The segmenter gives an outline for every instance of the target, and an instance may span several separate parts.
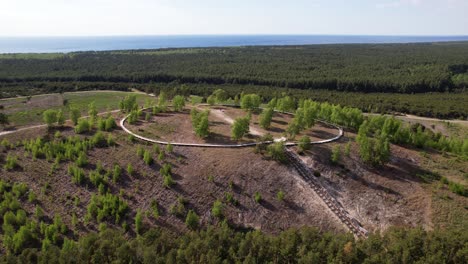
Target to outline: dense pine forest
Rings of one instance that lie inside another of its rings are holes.
[[[437,117],[465,118],[468,111],[463,103],[466,96],[465,90],[468,84],[468,42],[457,43],[337,45],[285,46],[221,48],[172,49],[152,50],[95,52],[81,52],[65,54],[8,54],[0,55],[0,97],[6,97],[41,93],[96,89],[126,90],[130,88],[141,88],[147,90],[154,90],[162,87],[186,84],[191,93],[198,94],[204,93],[198,88],[206,89],[206,94],[212,93],[214,85],[224,85],[232,95],[246,89],[255,89],[271,98],[271,91],[276,90],[300,97],[305,96],[318,100],[335,100],[332,102],[361,108],[366,111],[388,112],[397,111]],[[380,99],[373,95],[368,98],[361,93],[386,93]],[[337,92],[353,92],[358,101],[349,101],[350,94]],[[410,95],[415,93],[434,93],[420,97]]]

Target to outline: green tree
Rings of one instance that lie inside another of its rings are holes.
[[[281,190],[277,192],[277,197],[278,201],[283,201],[284,199],[285,193]]]
[[[215,104],[216,102],[216,98],[214,96],[210,95],[209,97],[208,95],[207,102],[210,106],[211,106]]]
[[[0,124],[4,127],[9,124],[9,120],[8,115],[7,115],[4,113],[0,113]]]
[[[267,108],[263,110],[261,115],[260,116],[259,124],[262,128],[267,129],[271,128],[270,127],[274,112],[273,108]]]
[[[172,101],[173,103],[174,110],[178,112],[182,111],[185,106],[185,98],[182,96],[178,95],[174,97]]]
[[[213,96],[217,103],[221,103],[225,102],[228,98],[228,95],[226,91],[222,89],[218,89],[214,91],[212,95]]]
[[[78,124],[78,121],[81,116],[81,112],[78,108],[74,107],[70,107],[70,118],[75,126]]]
[[[43,112],[43,119],[45,123],[46,123],[49,128],[52,127],[55,122],[57,122],[57,111],[55,110],[49,109]]]
[[[196,230],[198,228],[199,224],[199,219],[198,215],[192,210],[189,210],[186,217],[185,223],[188,228],[192,230]]]
[[[79,134],[84,133],[90,131],[91,127],[91,126],[90,122],[86,119],[79,119],[77,125],[75,127],[75,133]]]
[[[334,146],[332,150],[331,158],[331,162],[335,164],[337,164],[339,162],[341,154],[341,147],[337,145],[338,146]]]
[[[220,200],[216,200],[213,204],[211,211],[213,215],[214,216],[218,218],[222,218],[224,215],[224,210],[222,202]]]
[[[344,154],[349,157],[350,156],[351,146],[351,141],[349,141],[346,145],[345,147]]]
[[[201,138],[206,138],[209,134],[209,122],[208,118],[209,114],[209,110],[204,111],[202,112],[198,112],[194,107],[191,111],[192,126],[193,126],[196,135]]]
[[[127,166],[127,172],[129,176],[130,174],[130,176],[134,174],[134,169],[132,165],[132,164],[129,163]]]
[[[252,110],[259,107],[261,103],[261,99],[259,95],[255,94],[246,94],[241,97],[241,101],[240,104],[242,109],[248,110]]]
[[[298,147],[301,153],[302,152],[309,150],[311,147],[311,142],[310,137],[305,135],[301,137],[298,144]]]
[[[88,114],[94,121],[97,117],[98,112],[94,101],[92,102],[88,105]]]
[[[139,235],[142,233],[143,225],[143,219],[142,214],[140,210],[138,210],[135,217],[135,233]]]
[[[59,110],[57,113],[57,122],[58,126],[63,126],[65,122],[65,118],[64,114],[62,110]]]
[[[231,135],[232,139],[236,140],[240,140],[243,136],[249,132],[249,127],[250,119],[247,117],[241,117],[236,119],[232,125],[231,131]]]
[[[158,108],[163,112],[165,112],[167,109],[167,96],[165,92],[163,91],[161,91],[158,98]]]
[[[259,192],[255,192],[254,196],[254,200],[258,203],[260,203],[262,201],[262,197],[260,193]]]
[[[152,155],[151,155],[150,151],[146,150],[145,150],[143,155],[143,159],[146,165],[151,165],[153,161]]]
[[[285,148],[283,142],[275,142],[275,143],[268,145],[267,150],[268,155],[273,159],[280,162],[286,162]]]

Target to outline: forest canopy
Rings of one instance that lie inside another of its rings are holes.
[[[0,83],[33,81],[64,82],[75,81],[91,82],[136,83],[167,82],[222,84],[243,84],[264,85],[302,89],[323,89],[343,91],[412,93],[449,91],[467,86],[468,66],[468,43],[464,42],[451,43],[393,44],[314,45],[304,46],[284,46],[176,49],[94,52],[77,52],[52,57],[44,55],[44,60],[39,56],[24,56],[0,55]]]

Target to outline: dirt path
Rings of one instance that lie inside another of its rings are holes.
[[[41,124],[43,125],[36,125],[27,127],[23,127],[18,129],[9,130],[5,131],[0,131],[0,136],[6,135],[22,131],[27,130],[39,128],[46,127],[47,125],[45,124]],[[104,115],[104,114],[120,112],[120,110],[116,109],[118,110],[114,110],[105,112],[98,113],[98,115]],[[83,116],[79,118],[87,118],[91,116],[89,116]],[[70,122],[72,120],[66,120],[66,122]]]
[[[147,93],[134,89],[133,88],[131,92],[126,91],[108,90],[90,90],[82,91],[66,92],[62,93],[65,94],[72,94],[83,93],[87,93],[94,92],[92,93],[99,92],[113,92],[130,93],[145,94]],[[0,101],[3,101],[15,99],[26,99],[30,96],[17,96],[15,97],[1,98]],[[40,97],[54,95],[60,95],[60,93],[47,93],[45,94],[32,95],[31,97],[33,98],[36,97]],[[154,94],[152,95],[148,95],[150,96],[154,96]]]
[[[468,126],[468,120],[450,119],[442,119],[426,117],[419,116],[407,114],[403,115],[396,115],[395,118],[405,120],[405,119],[418,120],[424,121],[439,122],[445,122],[459,124],[466,126]],[[364,115],[375,116],[381,114],[371,113],[364,113]],[[392,116],[390,115],[385,115],[388,116]]]
[[[234,120],[230,117],[224,113],[224,111],[217,109],[213,109],[209,112],[212,113],[219,118],[224,120],[225,121],[230,124],[234,124]],[[249,133],[253,135],[259,136],[263,136],[265,134],[251,126],[249,126]]]

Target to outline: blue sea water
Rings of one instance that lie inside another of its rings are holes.
[[[99,37],[0,37],[0,53],[51,53],[60,52],[91,51],[119,50],[138,49],[175,48],[190,47],[212,47],[235,46],[283,45],[329,44],[366,43],[408,43],[431,42],[462,41],[468,41],[468,36],[367,36],[345,35],[181,35],[177,36],[121,36]]]

